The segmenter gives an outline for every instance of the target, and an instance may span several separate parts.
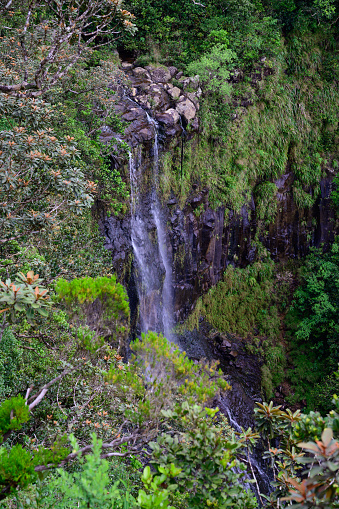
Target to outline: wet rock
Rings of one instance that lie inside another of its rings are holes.
[[[225,392],[215,404],[235,423],[246,428],[253,425],[253,413],[255,401],[262,401],[261,394],[261,362],[257,357],[246,352],[244,346],[240,340],[234,337],[231,341],[237,349],[237,356],[235,362],[233,357],[227,355],[223,349],[210,339],[210,333],[211,327],[204,319],[199,326],[199,330],[188,331],[178,337],[178,341],[180,345],[190,358],[199,360],[203,359],[214,360],[219,360],[222,371],[227,375],[227,379],[231,386],[231,390]]]
[[[176,105],[176,109],[179,114],[184,117],[187,122],[189,122],[195,118],[196,114],[196,109],[193,103],[187,98],[183,98],[183,100]]]
[[[147,95],[142,95],[144,96],[138,96],[136,99],[136,100],[140,105],[142,107],[149,109],[151,109],[151,104]]]
[[[177,199],[173,196],[172,198],[167,201],[167,205],[169,205],[169,206],[177,204]]]

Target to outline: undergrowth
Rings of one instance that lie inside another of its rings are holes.
[[[199,329],[199,323],[201,316],[217,330],[238,335],[245,339],[245,347],[250,353],[261,356],[264,361],[262,369],[262,388],[267,398],[272,397],[274,388],[281,384],[285,377],[286,353],[280,330],[284,313],[288,306],[293,276],[288,267],[277,267],[271,259],[256,262],[245,268],[235,268],[231,265],[227,267],[222,280],[206,294],[198,300],[195,309],[184,324],[180,326],[178,330],[188,330]]]
[[[312,206],[320,192],[319,183],[325,171],[337,169],[339,154],[339,133],[338,128],[339,92],[329,72],[329,55],[333,53],[332,46],[336,44],[329,34],[314,33],[310,35],[291,35],[275,58],[256,69],[256,79],[250,74],[244,75],[239,83],[234,83],[231,96],[223,96],[216,92],[208,92],[201,101],[200,117],[201,131],[199,138],[185,143],[182,171],[180,148],[175,149],[164,160],[161,180],[162,190],[167,198],[172,190],[184,204],[193,183],[208,187],[210,203],[214,207],[225,205],[237,211],[250,200],[250,194],[254,194],[259,218],[269,222],[273,221],[276,211],[275,196],[277,192],[275,181],[285,173],[290,171],[295,175],[292,190],[296,204],[299,208]],[[247,106],[242,106],[245,99]]]

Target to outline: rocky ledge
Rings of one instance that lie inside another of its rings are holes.
[[[120,97],[115,108],[116,112],[122,119],[130,123],[125,131],[124,140],[132,147],[149,142],[154,139],[155,133],[149,115],[157,121],[162,137],[171,138],[185,133],[188,139],[199,129],[197,114],[199,107],[199,99],[202,93],[199,83],[199,77],[186,77],[174,67],[166,67],[162,65],[149,65],[145,68],[126,62],[122,62],[121,66],[127,78],[128,85],[116,88]],[[103,141],[112,139],[117,135],[107,126],[103,126],[101,136]]]

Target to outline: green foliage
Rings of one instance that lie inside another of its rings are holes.
[[[16,235],[53,226],[62,209],[69,209],[81,214],[83,208],[91,206],[93,200],[91,194],[95,189],[92,183],[86,180],[79,162],[79,153],[71,137],[56,138],[52,124],[57,122],[57,115],[54,107],[40,99],[21,99],[6,95],[0,94],[0,111],[3,116],[14,119],[16,125],[12,129],[0,131],[0,159],[2,184],[0,198],[1,203],[0,214],[0,226],[2,239],[11,239],[15,227]]]
[[[134,498],[128,493],[119,488],[119,481],[110,487],[109,468],[109,464],[107,460],[100,458],[102,444],[101,440],[97,439],[96,435],[92,433],[92,453],[84,457],[80,455],[76,458],[82,470],[74,473],[69,473],[62,469],[57,470],[58,476],[48,484],[48,491],[46,507],[52,507],[60,509],[78,507],[83,509],[92,508],[122,509],[135,507]],[[78,451],[79,447],[74,437],[70,437],[72,445],[74,451]]]
[[[0,400],[11,394],[16,385],[18,372],[22,361],[22,352],[19,347],[19,342],[10,329],[8,327],[3,333],[0,345]]]
[[[134,423],[139,424],[146,420],[161,419],[161,410],[165,407],[171,410],[176,400],[182,398],[200,403],[205,403],[213,398],[217,394],[230,388],[223,375],[222,371],[217,369],[217,363],[195,363],[165,338],[153,332],[149,332],[131,344],[131,349],[135,354],[128,365],[112,365],[105,378],[112,386],[115,396],[119,398],[125,418]]]
[[[230,95],[232,89],[230,84],[228,82],[235,57],[235,53],[223,44],[216,44],[208,54],[202,56],[197,62],[193,62],[188,66],[187,71],[189,75],[199,75],[200,78],[205,85],[208,91],[216,92],[217,91],[221,94],[226,95]]]
[[[278,333],[279,323],[277,313],[277,309],[272,301],[272,296],[274,273],[274,264],[271,260],[263,262],[257,262],[245,269],[234,268],[230,264],[225,272],[223,280],[210,290],[202,299],[202,304],[197,311],[195,319],[190,322],[198,327],[199,316],[204,316],[209,323],[222,332],[228,332],[246,335],[253,333],[253,329],[258,327],[261,334],[267,335],[270,339],[275,339]]]
[[[0,444],[2,441],[2,436],[6,434],[10,430],[16,430],[21,429],[23,424],[29,420],[29,410],[26,402],[22,396],[14,397],[4,401],[0,406]]]
[[[277,202],[276,195],[278,190],[276,184],[269,182],[264,183],[260,184],[256,187],[255,191],[258,205],[257,210],[257,215],[258,219],[263,220],[265,219],[267,223],[273,222],[276,215],[277,207]]]
[[[36,478],[36,474],[34,468],[34,464],[32,461],[32,455],[19,444],[17,444],[8,451],[5,447],[0,447],[0,500],[5,488],[5,492],[10,493],[11,489],[15,489],[18,487],[24,488]]]
[[[96,301],[98,302],[99,313],[95,325],[97,331],[100,329],[106,333],[124,335],[127,331],[127,321],[129,317],[129,308],[126,290],[121,284],[117,283],[116,276],[112,275],[111,277],[105,277],[89,278],[91,277],[76,278],[71,281],[67,281],[59,278],[55,286],[57,294],[59,300],[63,301],[73,315],[77,315],[80,320],[86,319],[90,321],[89,310],[94,308],[90,306]]]
[[[4,282],[0,281],[0,303],[6,307],[0,311],[6,315],[9,310],[10,321],[14,324],[17,318],[17,313],[24,312],[30,321],[34,316],[35,311],[42,316],[46,317],[48,315],[51,304],[47,295],[48,290],[39,285],[43,280],[39,278],[39,274],[35,275],[33,271],[29,271],[26,276],[22,273],[17,274],[17,280],[13,282],[9,279]]]
[[[287,321],[292,335],[290,345],[294,366],[289,372],[295,391],[294,400],[305,398],[310,408],[314,408],[315,402],[313,398],[314,392],[314,384],[318,383],[318,392],[321,393],[329,383],[326,376],[331,374],[338,364],[339,358],[338,344],[339,334],[339,326],[338,317],[339,303],[338,299],[339,291],[339,245],[335,242],[329,252],[324,253],[320,250],[313,250],[306,259],[301,274],[301,286],[295,292],[292,307],[287,317]],[[317,408],[322,408],[322,404]]]
[[[180,162],[180,154],[173,151],[172,157],[167,157],[164,166],[164,174],[160,184],[167,198],[173,190],[183,204],[188,197],[193,184],[198,184],[200,188],[209,187],[209,200],[213,207],[224,206],[239,212],[254,194],[257,217],[265,223],[270,223],[274,220],[277,210],[275,181],[285,174],[287,169],[292,172],[294,180],[291,184],[295,201],[300,208],[313,206],[320,191],[319,183],[326,167],[335,169],[338,159],[338,111],[339,97],[337,89],[333,84],[337,76],[337,63],[331,60],[337,44],[334,32],[329,34],[319,30],[315,33],[290,34],[283,47],[281,37],[271,59],[266,52],[264,61],[255,63],[254,68],[248,69],[236,64],[233,79],[226,85],[233,87],[230,96],[216,92],[209,92],[200,99],[200,120],[201,132],[199,138],[185,144],[182,172]],[[235,47],[230,43],[229,47],[238,55]]]
[[[160,0],[146,1],[129,0],[128,4],[130,9],[136,16],[136,23],[138,27],[138,37],[133,39],[127,35],[123,37],[122,41],[125,48],[138,51],[138,54],[147,54],[152,59],[165,63],[170,61],[178,65],[186,65],[198,58],[215,44],[228,44],[230,48],[235,49],[242,62],[251,62],[264,54],[270,55],[276,42],[277,29],[275,20],[264,14],[260,2],[248,0],[229,0],[226,4],[224,1],[216,3],[211,0],[207,0],[201,5],[197,2],[178,0],[164,3]]]
[[[183,492],[189,492],[187,501],[190,508],[213,507],[223,508],[230,507],[245,508],[252,508],[257,507],[256,501],[251,493],[247,493],[239,482],[243,475],[242,473],[236,473],[236,469],[244,470],[244,466],[235,459],[234,452],[237,448],[237,445],[226,440],[214,424],[214,418],[219,409],[204,409],[196,405],[192,406],[185,403],[174,412],[163,411],[164,415],[180,420],[188,426],[188,430],[177,435],[163,434],[157,438],[157,442],[150,443],[153,453],[153,463],[161,474],[163,469],[170,467],[174,464],[180,466],[174,479],[166,481],[171,489],[177,489]]]
[[[166,467],[159,467],[158,469],[159,475],[153,475],[149,466],[145,467],[141,478],[147,491],[152,493],[147,493],[143,490],[139,490],[138,502],[139,502],[141,508],[146,509],[160,508],[169,509],[176,509],[173,507],[168,505],[169,502],[170,490],[175,490],[177,486],[172,484],[170,485],[168,489],[164,488],[171,479],[176,477],[181,472],[181,468],[176,468],[173,463]]]

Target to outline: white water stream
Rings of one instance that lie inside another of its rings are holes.
[[[153,330],[163,333],[168,340],[173,339],[172,329],[174,325],[173,312],[172,266],[170,253],[168,251],[166,239],[166,226],[158,196],[159,184],[159,152],[158,129],[157,123],[146,112],[148,121],[154,131],[153,158],[152,186],[150,209],[146,208],[143,202],[141,189],[142,175],[142,157],[140,147],[136,156],[130,152],[129,163],[131,190],[131,235],[132,245],[135,257],[137,272],[137,287],[140,305],[140,323],[142,332]],[[150,237],[150,220],[154,223],[156,230],[156,239],[152,241]]]

